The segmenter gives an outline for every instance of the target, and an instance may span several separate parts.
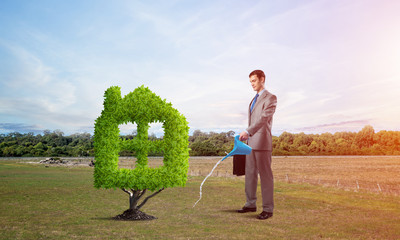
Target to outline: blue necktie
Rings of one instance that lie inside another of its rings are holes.
[[[251,106],[250,112],[252,112],[254,106],[256,102],[259,95],[258,92],[255,97]]]

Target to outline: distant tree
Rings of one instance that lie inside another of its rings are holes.
[[[374,145],[374,136],[375,132],[372,126],[368,125],[361,130],[361,131],[356,134],[355,143],[359,148],[367,147],[368,148]]]
[[[279,137],[279,138],[281,142],[285,142],[289,145],[292,145],[294,141],[294,137],[295,138],[294,134],[287,132],[283,132]]]
[[[42,156],[43,154],[47,149],[47,147],[41,142],[40,142],[34,146],[32,152],[33,150],[32,154],[35,156]]]
[[[233,148],[234,137],[235,133],[234,131],[223,132],[219,133],[212,132],[206,133],[199,130],[195,130],[192,136],[189,137],[190,146],[189,146],[191,150],[190,153],[191,156],[217,156],[226,155],[226,152],[230,152]]]
[[[320,146],[317,142],[313,140],[310,145],[309,148],[309,152],[314,154],[315,156],[315,154],[320,152]]]
[[[197,141],[193,143],[190,145],[191,151],[191,155],[194,156],[217,156],[218,154],[218,150],[216,146],[209,141],[211,140],[206,140],[204,141]]]
[[[294,136],[293,145],[297,147],[304,146],[308,147],[311,143],[313,140],[312,136],[308,135],[304,134],[306,133],[300,132],[302,133],[297,134]]]

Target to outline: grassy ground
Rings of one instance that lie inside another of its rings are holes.
[[[400,195],[400,156],[287,156],[289,157],[273,156],[272,165],[275,180],[287,182],[306,183],[317,185],[327,186],[354,191],[364,191],[395,195]],[[206,176],[221,157],[191,157],[190,162],[189,175],[194,176]],[[232,177],[232,161],[229,157],[219,165],[214,171],[213,176]],[[134,163],[133,158],[124,158],[120,162],[123,167],[133,167]],[[162,164],[162,158],[152,158],[149,163],[153,166],[157,166]]]
[[[305,183],[288,183],[284,181],[277,181],[275,185],[275,196],[276,208],[272,219],[262,221],[255,219],[256,213],[239,214],[233,211],[243,206],[244,200],[244,182],[242,178],[220,177],[210,177],[203,187],[203,197],[196,207],[192,208],[199,195],[199,187],[203,176],[190,176],[186,188],[175,188],[167,189],[149,201],[144,207],[143,211],[159,218],[153,221],[133,222],[114,221],[110,218],[121,213],[128,207],[128,195],[120,190],[98,190],[93,188],[92,167],[58,167],[26,164],[13,161],[0,161],[0,239],[322,239],[400,239],[400,197],[395,195],[348,191],[341,189],[312,185]],[[198,171],[192,168],[200,159],[192,159],[191,164],[192,171]]]

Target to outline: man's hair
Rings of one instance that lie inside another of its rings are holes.
[[[261,70],[256,70],[252,71],[249,75],[249,78],[254,75],[255,75],[259,78],[258,79],[262,80],[260,79],[263,77],[265,81],[265,75],[263,71]]]

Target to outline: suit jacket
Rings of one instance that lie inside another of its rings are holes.
[[[248,114],[248,128],[246,129],[249,134],[248,145],[254,150],[263,150],[272,151],[272,136],[271,132],[273,117],[276,108],[277,102],[276,96],[265,90],[258,98],[253,108],[253,112],[250,112],[250,108],[253,101],[250,102]]]

